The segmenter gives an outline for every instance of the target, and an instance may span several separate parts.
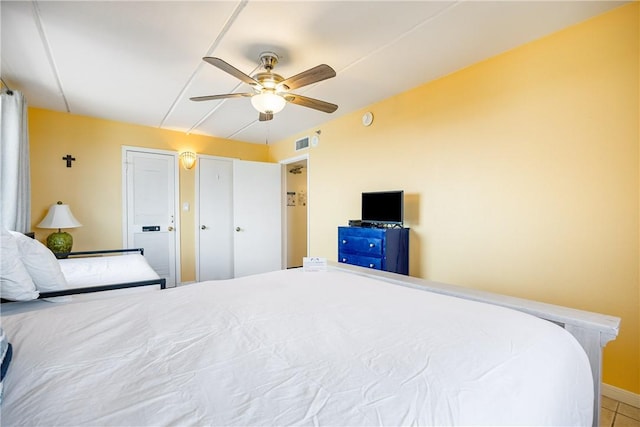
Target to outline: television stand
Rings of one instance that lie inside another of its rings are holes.
[[[344,263],[407,275],[409,274],[408,262],[409,256],[409,229],[398,226],[394,227],[338,227],[338,261]]]

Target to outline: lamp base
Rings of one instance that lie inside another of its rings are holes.
[[[55,255],[57,259],[66,258],[71,251],[73,243],[73,238],[69,233],[65,232],[58,231],[51,234],[47,237],[47,246]]]

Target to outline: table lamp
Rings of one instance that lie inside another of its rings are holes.
[[[46,244],[49,249],[56,254],[65,254],[70,252],[73,244],[73,238],[69,233],[60,231],[63,228],[74,228],[82,226],[73,215],[70,210],[68,205],[64,204],[59,200],[57,204],[51,205],[47,214],[43,220],[36,226],[40,228],[57,229],[59,230],[50,234],[47,238]]]

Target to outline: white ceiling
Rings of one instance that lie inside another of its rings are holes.
[[[13,89],[22,90],[30,106],[119,121],[257,143],[276,141],[381,100],[596,15],[625,3],[612,1],[491,1],[192,1],[1,1],[1,78]],[[286,78],[324,62],[337,70],[336,78],[298,89],[296,93],[340,105],[333,115],[290,104],[270,122],[260,122],[248,98],[193,103],[188,97],[246,91],[248,86],[200,59],[205,56],[217,56],[249,75],[257,70],[260,52],[275,51],[281,58],[274,71]]]

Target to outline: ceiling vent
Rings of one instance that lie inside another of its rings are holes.
[[[309,147],[309,138],[310,137],[306,136],[295,141],[295,151],[298,151],[306,149]]]

